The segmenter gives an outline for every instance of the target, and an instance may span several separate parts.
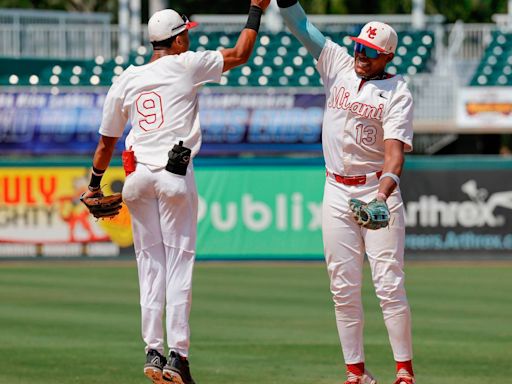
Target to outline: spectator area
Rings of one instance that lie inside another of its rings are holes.
[[[320,78],[315,68],[314,61],[305,48],[288,32],[273,34],[262,32],[259,36],[255,51],[247,65],[232,70],[223,76],[221,85],[237,86],[321,86]],[[121,57],[109,60],[100,57],[90,60],[81,61],[77,60],[25,59],[0,58],[0,85],[82,86],[109,86],[116,77],[129,65],[141,65],[148,61],[151,51],[145,47],[140,47],[137,53],[125,60]],[[429,71],[433,58],[434,37],[431,31],[399,32],[399,47],[393,61],[388,67],[388,71],[393,74],[398,73],[409,75]],[[239,33],[211,32],[207,34],[200,31],[191,33],[191,50],[215,49],[234,46]],[[352,42],[345,33],[326,33],[327,36],[352,52]]]
[[[512,85],[512,33],[506,33],[499,31],[495,31],[492,35],[492,40],[486,49],[478,66],[471,80],[470,85],[475,86],[499,86]]]

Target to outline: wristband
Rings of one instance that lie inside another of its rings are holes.
[[[93,166],[91,174],[91,179],[88,187],[90,191],[94,191],[99,189],[100,187],[101,180],[105,171],[106,170],[100,170],[98,169]]]
[[[388,197],[385,193],[381,192],[378,192],[376,198],[378,200],[386,201]]]
[[[286,8],[290,7],[294,5],[299,1],[297,0],[277,0],[277,5],[278,3],[279,8]]]
[[[93,187],[89,185],[88,188],[89,191],[92,192],[96,192],[100,190],[101,188],[100,186],[94,187]]]
[[[259,31],[261,19],[263,11],[262,9],[256,6],[250,6],[250,10],[249,10],[247,22],[244,28],[247,29],[251,29],[256,31],[257,32]]]
[[[400,177],[395,174],[389,172],[385,172],[387,173],[382,174],[380,178],[381,179],[385,177],[387,177],[391,178],[395,182],[397,186],[400,184]]]

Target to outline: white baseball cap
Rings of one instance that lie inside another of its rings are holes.
[[[181,15],[171,9],[166,9],[154,13],[148,21],[148,33],[150,42],[156,42],[165,40],[173,36],[175,36],[186,30],[192,29],[198,25],[198,23],[189,21],[185,15]]]
[[[397,33],[392,27],[384,23],[376,21],[373,21],[366,24],[362,29],[358,37],[349,37],[354,41],[381,52],[388,53],[395,53],[398,41]]]

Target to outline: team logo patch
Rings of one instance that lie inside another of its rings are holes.
[[[367,31],[368,36],[370,39],[374,39],[377,34],[377,27],[373,28],[370,26]]]

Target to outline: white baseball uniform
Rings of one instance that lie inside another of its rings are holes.
[[[411,324],[409,307],[405,293],[403,265],[405,231],[403,203],[398,187],[387,200],[391,214],[390,227],[377,230],[368,230],[358,225],[352,216],[348,202],[352,197],[368,202],[376,197],[379,185],[378,172],[382,171],[384,160],[384,140],[394,138],[403,142],[407,151],[412,150],[412,121],[413,101],[406,83],[400,75],[380,80],[364,81],[357,76],[354,69],[354,60],[345,49],[331,41],[327,41],[319,57],[317,68],[322,78],[326,94],[326,102],[322,134],[323,150],[328,174],[324,191],[322,224],[324,248],[335,306],[336,320],[346,364],[364,362],[363,339],[363,315],[361,299],[361,291],[363,260],[365,251],[369,259],[374,286],[380,302],[396,362],[412,360]],[[366,182],[360,185],[347,185],[336,180],[336,175],[366,177]]]
[[[126,148],[133,148],[137,163],[135,172],[127,176],[123,189],[123,199],[130,210],[139,278],[142,319],[142,334],[147,350],[154,349],[164,355],[164,333],[162,319],[165,308],[168,347],[186,357],[189,349],[189,317],[191,301],[191,285],[196,246],[197,218],[197,193],[191,161],[185,177],[165,171],[170,149],[182,139],[184,146],[192,149],[192,156],[196,155],[201,145],[201,134],[198,115],[198,88],[206,82],[220,82],[224,62],[222,54],[218,51],[188,52],[177,55],[168,55],[142,66],[129,66],[111,87],[105,101],[100,134],[111,137],[121,137],[128,119],[131,123],[131,130],[126,140]]]

